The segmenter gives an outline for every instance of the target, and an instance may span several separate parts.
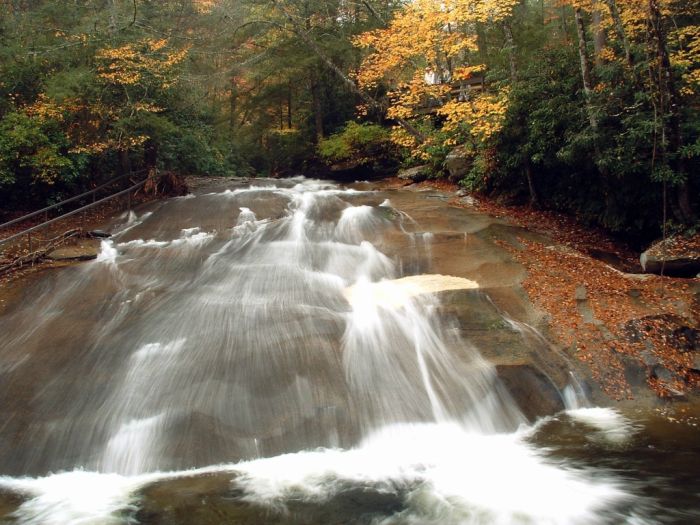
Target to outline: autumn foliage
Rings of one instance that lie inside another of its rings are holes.
[[[363,61],[355,78],[363,89],[370,90],[382,83],[389,87],[387,117],[416,121],[418,126],[430,120],[420,112],[432,104],[437,106],[436,113],[445,120],[443,129],[448,133],[445,143],[453,145],[465,140],[482,143],[499,130],[506,107],[507,89],[480,94],[466,86],[456,97],[451,93],[454,85],[484,73],[486,66],[475,58],[477,47],[476,23],[499,23],[510,18],[518,2],[514,0],[502,1],[465,0],[446,2],[430,0],[419,0],[408,5],[394,18],[388,27],[359,35],[354,41],[357,46],[370,51]],[[396,126],[393,136],[396,144],[413,149],[415,155],[425,157],[425,143],[418,142],[415,137]]]

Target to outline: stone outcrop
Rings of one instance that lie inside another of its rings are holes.
[[[427,179],[429,174],[429,166],[425,165],[422,165],[402,170],[398,172],[397,177],[402,180],[409,180],[416,183],[421,182]]]
[[[653,245],[640,255],[640,262],[644,271],[648,273],[661,274],[680,277],[694,277],[700,274],[700,250],[686,242],[683,238],[672,237]]]
[[[446,158],[444,164],[449,174],[449,179],[454,182],[456,182],[464,178],[470,172],[473,162],[473,157],[467,150],[465,146],[458,146],[449,153]]]

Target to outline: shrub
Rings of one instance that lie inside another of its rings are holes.
[[[395,165],[397,160],[397,150],[390,140],[390,132],[380,125],[368,123],[357,123],[349,120],[341,131],[325,139],[321,140],[318,146],[318,153],[322,160],[328,164],[347,162],[351,162],[361,165],[371,165],[376,169]]]

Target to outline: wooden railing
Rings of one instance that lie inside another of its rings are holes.
[[[486,88],[485,78],[480,76],[471,78],[466,80],[457,81],[446,83],[450,88],[445,97],[440,98],[436,97],[427,97],[421,103],[417,109],[418,113],[423,114],[427,114],[434,113],[447,101],[456,99],[462,101],[468,100],[473,92],[480,92]]]

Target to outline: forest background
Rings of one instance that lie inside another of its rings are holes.
[[[458,156],[463,167],[454,178],[469,190],[568,213],[639,243],[650,241],[666,229],[696,231],[700,199],[700,0],[275,0],[0,0],[0,200],[4,211],[31,209],[89,189],[121,173],[157,169],[182,174],[233,176],[307,174],[324,176],[337,167],[364,175],[393,173],[400,167],[423,165],[432,177],[447,177],[446,158]]]

